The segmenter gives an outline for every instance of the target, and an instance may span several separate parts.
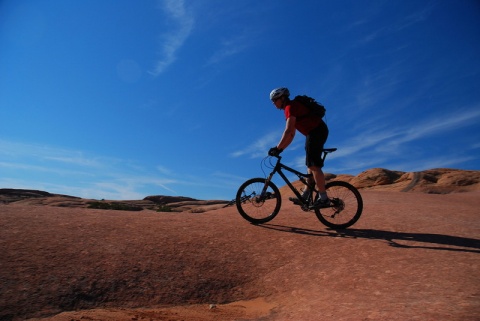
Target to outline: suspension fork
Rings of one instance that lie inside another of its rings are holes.
[[[282,158],[278,158],[277,161],[277,162],[273,170],[266,179],[265,183],[260,196],[263,200],[264,199],[267,197],[266,192],[271,181],[276,172],[280,172],[281,174],[281,171],[279,171],[280,165],[280,159]]]
[[[265,198],[266,196],[266,192],[268,188],[270,182],[276,172],[276,167],[269,175],[266,179],[265,183],[260,196],[261,198]]]

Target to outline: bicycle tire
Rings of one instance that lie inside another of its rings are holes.
[[[319,209],[315,209],[315,214],[322,224],[333,229],[345,229],[356,223],[359,219],[363,210],[363,200],[358,190],[352,185],[343,181],[333,181],[326,184],[326,189],[328,196],[332,203],[331,207]]]
[[[241,216],[248,221],[254,224],[258,224],[265,223],[272,220],[279,212],[281,207],[281,196],[279,190],[275,184],[271,180],[268,184],[266,192],[266,196],[262,197],[261,194],[267,180],[264,178],[254,178],[249,180],[248,180],[241,185],[238,190],[235,198],[237,209]]]

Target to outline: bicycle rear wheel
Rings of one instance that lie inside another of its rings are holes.
[[[356,222],[357,222],[361,215],[363,210],[363,201],[360,193],[354,186],[346,182],[340,181],[334,181],[326,184],[326,190],[332,206],[327,208],[315,209],[315,213],[320,222],[328,227],[335,229],[344,229],[351,226]]]
[[[265,223],[273,219],[279,212],[281,205],[281,196],[277,186],[270,181],[266,187],[267,180],[263,178],[254,178],[247,181],[240,186],[235,199],[237,208],[241,216],[248,221],[254,224],[258,224]]]

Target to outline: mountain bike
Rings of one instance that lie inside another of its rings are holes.
[[[325,185],[327,194],[330,202],[326,207],[318,208],[314,202],[319,198],[319,193],[316,189],[312,174],[305,174],[300,172],[281,163],[282,156],[268,156],[262,160],[262,168],[267,167],[274,170],[265,178],[253,178],[246,181],[239,188],[235,200],[236,206],[241,216],[248,221],[254,224],[260,224],[268,222],[275,218],[279,212],[282,204],[282,200],[279,189],[272,181],[273,176],[277,174],[282,178],[297,198],[295,204],[299,206],[305,212],[313,211],[320,222],[326,226],[335,229],[344,229],[349,227],[356,223],[362,214],[363,206],[363,201],[360,193],[354,186],[344,181],[333,181],[329,182]],[[285,170],[296,175],[302,183],[308,186],[308,195],[306,199],[302,198],[299,190],[293,186],[283,171]],[[336,147],[322,150],[322,158],[324,162],[327,155],[337,150]]]

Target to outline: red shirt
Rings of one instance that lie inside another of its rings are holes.
[[[312,129],[317,128],[321,121],[321,118],[316,116],[306,116],[309,112],[308,108],[296,101],[291,100],[287,105],[284,110],[284,112],[286,119],[290,118],[292,116],[296,117],[295,128],[305,136],[309,134]]]

